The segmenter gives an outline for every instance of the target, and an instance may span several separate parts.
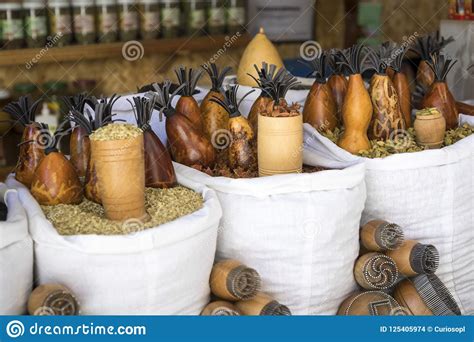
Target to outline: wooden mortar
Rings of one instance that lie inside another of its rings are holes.
[[[432,149],[440,148],[444,142],[444,138],[446,130],[446,120],[442,113],[435,108],[429,108],[417,112],[416,117],[414,124],[414,127],[416,135],[416,140],[418,144],[425,146]],[[422,114],[427,112],[430,114]]]

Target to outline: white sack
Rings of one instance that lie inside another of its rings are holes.
[[[0,196],[8,208],[8,214],[7,221],[0,222],[0,315],[18,315],[26,313],[26,305],[33,286],[33,244],[28,232],[28,224],[26,212],[22,206],[16,190],[8,189],[5,184],[0,183]]]
[[[315,173],[279,175],[268,177],[249,179],[233,179],[222,177],[212,177],[182,165],[175,165],[179,181],[190,180],[204,184],[216,191],[223,209],[223,213],[218,236],[217,259],[231,258],[236,259],[257,270],[262,277],[262,289],[290,308],[293,314],[303,315],[324,314],[335,314],[340,304],[356,287],[353,275],[353,266],[359,250],[359,224],[365,199],[364,166],[360,164],[343,170],[334,170]]]
[[[339,168],[365,161],[366,167],[367,200],[362,217],[362,225],[373,219],[382,219],[399,224],[403,227],[406,237],[435,245],[440,253],[440,265],[437,274],[451,291],[464,314],[474,314],[474,146],[474,135],[464,139],[449,147],[413,153],[396,154],[385,158],[371,159],[357,157],[345,151],[320,134],[306,123],[304,127],[305,141],[304,159],[306,163],[332,168]],[[462,115],[462,121],[469,119]]]
[[[204,206],[201,210],[161,226],[125,236],[100,236],[94,235],[60,236],[52,225],[45,217],[40,207],[28,190],[10,178],[9,182],[19,189],[20,198],[27,212],[30,223],[30,230],[35,243],[36,271],[37,280],[39,284],[55,282],[63,284],[72,290],[80,301],[81,315],[198,315],[210,299],[209,277],[214,260],[218,224],[222,213],[216,194],[209,189],[184,180],[181,184],[202,193],[205,201]]]

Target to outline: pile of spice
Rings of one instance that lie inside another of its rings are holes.
[[[90,136],[91,140],[99,141],[122,140],[128,139],[132,139],[138,136],[144,132],[141,129],[135,126],[129,124],[121,123],[116,123],[113,125],[107,125],[102,127],[98,129]]]
[[[78,205],[66,205],[62,204],[53,206],[41,206],[44,212],[46,217],[53,225],[57,230],[60,235],[83,235],[87,234],[108,235],[125,235],[161,225],[197,211],[203,207],[203,200],[202,196],[194,191],[184,187],[179,186],[174,188],[166,189],[146,188],[145,194],[146,210],[151,218],[148,222],[143,223],[138,220],[131,219],[124,222],[117,222],[106,219],[103,207],[100,205],[85,199]]]
[[[252,146],[254,158],[250,168],[246,170],[239,167],[233,170],[229,166],[228,158],[228,154],[226,150],[220,151],[217,155],[217,159],[216,165],[212,168],[204,168],[200,165],[195,165],[191,167],[197,170],[203,172],[213,177],[225,177],[237,179],[240,178],[255,178],[259,177],[257,158],[257,151],[256,144],[253,144]],[[322,171],[326,169],[318,166],[314,167],[314,166],[303,165],[303,173],[312,173]]]
[[[426,150],[428,148],[417,144],[415,131],[412,127],[395,135],[393,139],[389,139],[385,141],[372,140],[370,141],[371,147],[369,150],[363,150],[358,153],[359,156],[369,158],[383,158],[393,154],[417,152]],[[444,140],[443,147],[449,146],[469,136],[474,133],[474,127],[467,124],[454,129],[446,131]],[[323,133],[321,134],[336,144],[343,132],[343,130],[337,128]]]

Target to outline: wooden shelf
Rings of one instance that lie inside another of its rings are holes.
[[[125,42],[117,42],[117,43],[82,45],[73,45],[65,47],[58,47],[50,48],[7,50],[0,51],[0,66],[18,65],[30,63],[35,57],[36,63],[69,62],[81,60],[89,60],[109,58],[123,58],[122,51]],[[144,56],[157,53],[172,54],[180,52],[182,53],[194,51],[207,51],[211,54],[216,53],[220,49],[228,49],[245,46],[250,41],[250,37],[246,33],[239,37],[228,35],[189,37],[140,41],[144,49]],[[229,46],[225,46],[226,42]]]

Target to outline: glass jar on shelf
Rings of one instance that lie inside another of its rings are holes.
[[[98,41],[102,43],[110,43],[118,41],[118,35],[119,21],[117,13],[117,5],[116,0],[96,0],[97,19],[98,37]]]
[[[95,22],[96,15],[95,6],[94,0],[74,0],[72,3],[73,17],[74,29],[74,33],[77,43],[85,45],[95,43],[96,39]]]
[[[198,36],[204,34],[204,30],[206,23],[206,0],[190,0],[183,3],[184,9],[184,28],[185,34],[189,36],[192,35]]]
[[[22,10],[22,6],[20,1],[4,1],[0,3],[0,38],[2,49],[16,49],[24,47],[24,34]]]
[[[62,47],[62,46],[71,45],[73,37],[71,12],[70,3],[68,0],[49,0],[48,5],[49,14],[50,30],[50,42],[53,46],[57,46]]]
[[[160,31],[160,4],[158,0],[139,0],[140,15],[141,27],[141,39],[154,39],[159,37]]]
[[[23,4],[24,13],[25,33],[26,43],[27,47],[32,48],[36,48],[45,46],[47,39],[48,34],[47,11],[46,2],[41,0],[40,1],[30,0],[25,0]]]
[[[120,33],[120,37],[122,41],[127,41],[134,40],[138,39],[139,33],[139,20],[137,4],[136,0],[118,0],[119,8]]]
[[[208,15],[207,30],[209,34],[221,34],[225,33],[226,24],[225,15],[225,0],[208,0]]]
[[[246,23],[246,0],[227,0],[227,32],[232,34],[243,30]]]
[[[161,18],[162,36],[165,38],[175,38],[179,36],[180,32],[181,19],[180,4],[179,0],[161,0]]]

